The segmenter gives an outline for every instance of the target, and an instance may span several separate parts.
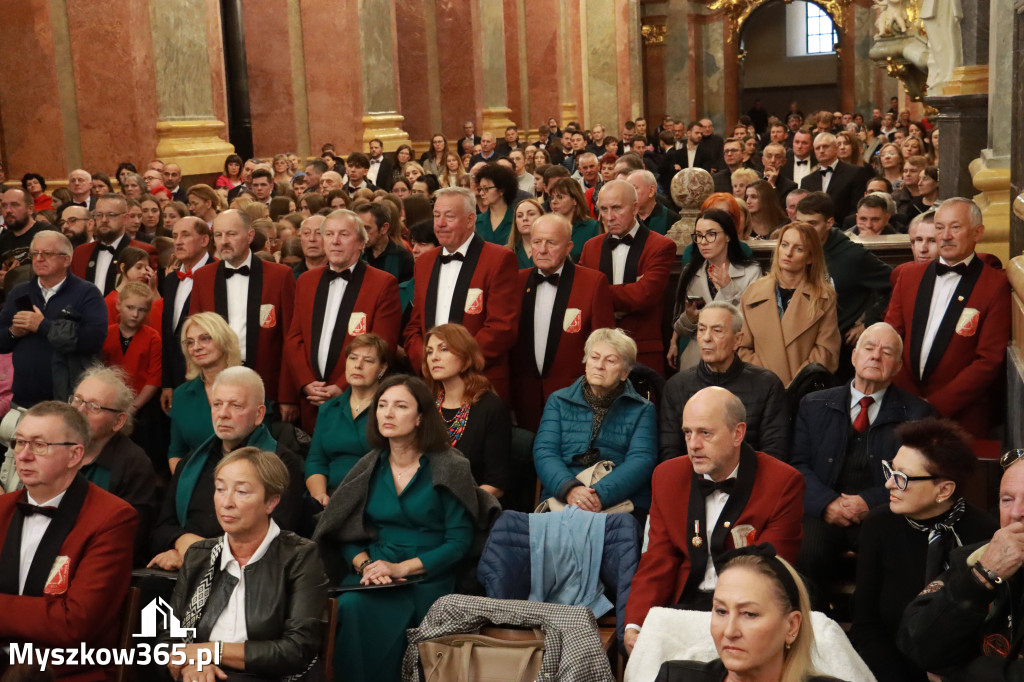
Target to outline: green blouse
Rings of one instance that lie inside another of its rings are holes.
[[[584,219],[574,224],[572,228],[572,237],[573,247],[570,253],[574,263],[578,263],[582,253],[583,248],[586,242],[600,233],[600,224],[595,219]]]
[[[351,388],[347,388],[342,394],[325,402],[320,406],[310,448],[305,465],[305,474],[307,478],[316,474],[324,475],[327,479],[327,488],[330,493],[339,485],[357,461],[372,449],[368,446],[366,437],[369,409],[365,409],[353,420],[350,406]]]
[[[502,246],[506,246],[508,242],[514,219],[514,212],[512,208],[508,207],[502,220],[496,229],[492,229],[490,209],[478,215],[476,219],[476,224],[475,231],[483,240]]]
[[[524,269],[533,268],[535,265],[531,257],[527,255],[523,246],[522,242],[516,244],[515,253],[517,257],[519,269]]]
[[[186,457],[214,434],[211,410],[201,375],[178,386],[173,392],[172,407],[169,414],[170,422],[170,441],[167,453],[169,459]]]

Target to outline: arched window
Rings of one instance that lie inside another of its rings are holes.
[[[837,35],[831,18],[818,6],[810,2],[806,2],[806,54],[828,54],[834,52],[834,47],[837,41]]]

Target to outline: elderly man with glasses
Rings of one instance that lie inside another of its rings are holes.
[[[71,242],[63,235],[53,230],[45,230],[36,234],[31,243],[30,253],[34,278],[11,289],[0,312],[0,353],[13,353],[13,403],[26,408],[44,400],[67,400],[83,371],[99,357],[107,331],[107,309],[99,289],[69,272],[72,256]]]
[[[1006,452],[1000,461],[1003,472],[1000,484],[998,503],[1000,527],[987,543],[968,545],[953,550],[949,558],[949,568],[929,584],[905,610],[897,641],[900,650],[921,668],[941,675],[944,680],[1019,680],[1024,676],[1024,660],[1019,656],[1021,647],[1020,619],[1024,611],[1024,573],[1020,570],[1024,563],[1024,463],[1024,448]]]
[[[71,270],[76,276],[93,283],[105,297],[114,289],[119,269],[118,264],[121,251],[129,246],[141,249],[149,254],[150,265],[155,271],[159,266],[156,249],[150,244],[132,239],[126,232],[126,215],[129,207],[124,196],[116,194],[105,194],[96,199],[96,208],[93,213],[95,241],[83,244],[75,248],[71,264]]]

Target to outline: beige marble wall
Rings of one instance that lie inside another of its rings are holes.
[[[153,45],[154,66],[159,118],[166,121],[214,118],[209,56],[207,49],[205,0],[150,0],[149,8]]]
[[[681,2],[668,2],[666,12],[666,38],[664,47],[665,53],[665,86],[667,113],[675,119],[686,120],[690,118],[690,64],[692,57],[689,41],[690,26],[689,3]]]
[[[581,4],[581,11],[586,13],[582,23],[585,36],[583,45],[586,112],[583,123],[588,127],[601,123],[609,130],[618,130],[618,74],[615,0],[588,0]]]
[[[505,66],[504,8],[502,2],[495,0],[479,0],[480,19],[482,34],[483,96],[485,109],[507,107],[507,84]]]
[[[1013,50],[1007,48],[1013,44],[1015,12],[1013,0],[990,0],[989,71],[989,114],[988,123],[990,156],[988,160],[990,167],[995,159],[1001,159],[1008,167],[1011,150],[1011,126],[1013,111],[1013,97],[1015,86],[1013,79]]]
[[[358,8],[359,18],[359,35],[362,60],[361,70],[363,79],[364,109],[368,114],[398,112],[398,90],[395,77],[395,66],[392,39],[392,29],[394,20],[393,7],[390,0],[359,0]]]
[[[869,58],[868,54],[872,45],[874,29],[874,13],[870,7],[854,6],[855,30],[854,42],[855,56],[854,95],[854,111],[864,114],[866,120],[869,119],[871,111],[874,107],[875,81],[879,74],[879,70],[877,64]]]
[[[701,117],[709,117],[713,122],[716,130],[723,131],[726,127],[726,86],[724,76],[724,58],[725,40],[723,20],[715,20],[705,25],[703,32],[702,82],[697,85],[704,91],[703,110],[696,113]]]

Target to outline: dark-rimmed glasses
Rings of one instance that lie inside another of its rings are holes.
[[[927,476],[910,476],[898,470],[893,469],[891,461],[883,460],[881,463],[885,480],[893,479],[898,490],[905,491],[910,481],[929,480],[941,479],[943,477],[931,475]]]

